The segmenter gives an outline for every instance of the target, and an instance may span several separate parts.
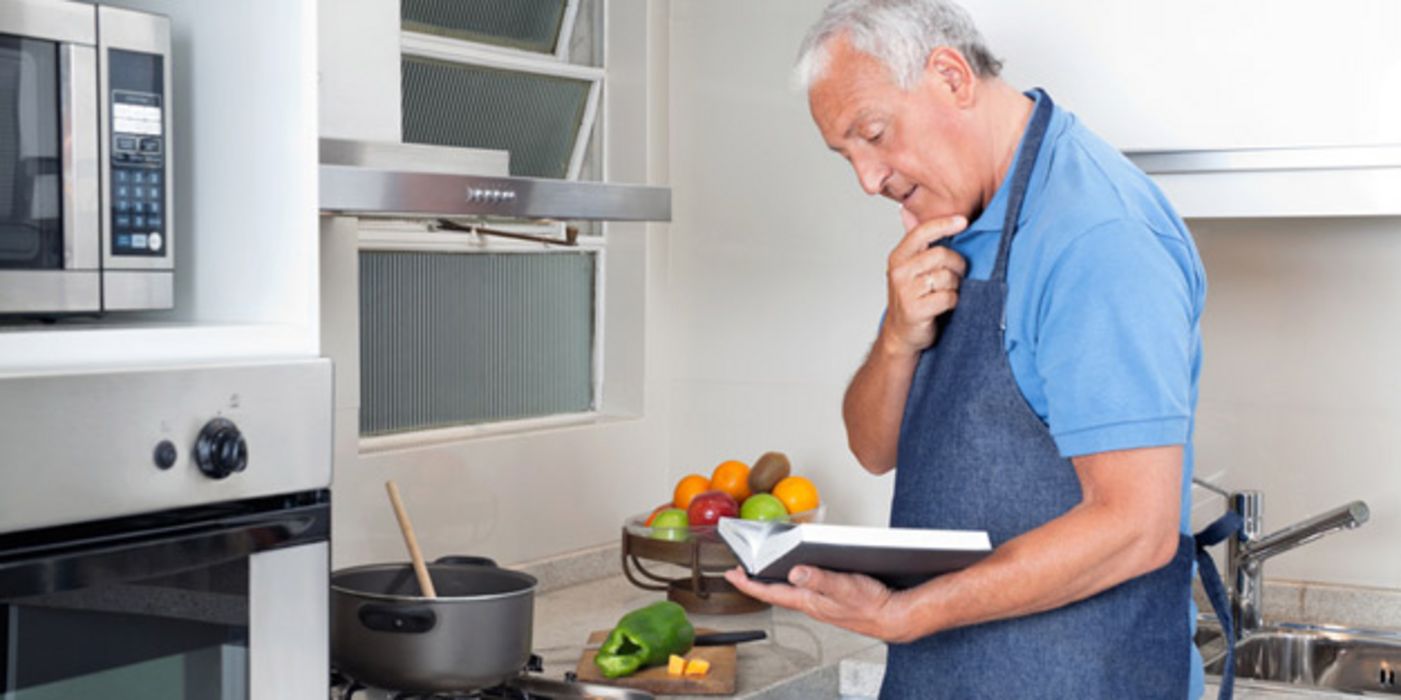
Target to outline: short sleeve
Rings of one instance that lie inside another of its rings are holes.
[[[1197,286],[1194,271],[1183,264],[1183,242],[1157,234],[1141,223],[1116,220],[1093,228],[1072,241],[1055,261],[1038,307],[1036,367],[1043,384],[1049,429],[1062,456],[1069,457],[1116,450],[1187,443],[1191,424],[1193,367],[1198,319]]]

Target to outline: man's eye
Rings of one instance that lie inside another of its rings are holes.
[[[884,130],[883,129],[872,133],[866,137],[867,142],[871,144],[878,144],[881,140],[884,134]]]

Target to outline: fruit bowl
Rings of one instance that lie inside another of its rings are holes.
[[[629,534],[654,540],[676,543],[684,543],[693,538],[709,538],[719,543],[715,525],[675,528],[655,528],[644,524],[653,513],[647,512],[627,518],[624,527]],[[790,520],[796,523],[820,523],[824,519],[826,506],[823,504],[814,509],[791,515]],[[732,559],[731,565],[738,563]]]
[[[669,599],[680,604],[690,612],[711,614],[742,613],[766,609],[768,605],[744,595],[730,585],[722,576],[723,572],[738,565],[738,561],[717,533],[715,526],[697,526],[686,528],[655,528],[646,526],[650,512],[627,518],[622,529],[622,568],[627,579],[634,585],[645,590],[666,591]],[[648,570],[642,561],[664,563],[687,569],[687,576],[667,577]],[[825,512],[825,504],[814,509],[794,514],[790,520],[800,523],[822,522]]]

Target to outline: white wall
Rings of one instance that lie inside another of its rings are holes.
[[[862,195],[848,166],[824,146],[809,118],[804,95],[789,90],[789,69],[804,32],[820,12],[821,3],[678,0],[672,3],[671,60],[671,153],[674,212],[670,243],[675,322],[671,471],[673,481],[689,471],[707,474],[722,459],[752,460],[767,449],[788,452],[797,472],[812,477],[828,504],[830,521],[878,524],[886,521],[891,480],[866,475],[847,452],[839,404],[846,383],[874,337],[884,303],[884,256],[902,233],[894,204]]]
[[[1222,475],[1218,483],[1236,489],[1262,489],[1266,532],[1354,499],[1364,499],[1371,508],[1372,520],[1358,530],[1337,534],[1267,563],[1267,576],[1391,587],[1401,586],[1401,561],[1394,556],[1396,538],[1401,532],[1401,490],[1397,476],[1401,458],[1401,363],[1401,276],[1401,219],[1210,220],[1189,221],[1208,271],[1209,293],[1203,324],[1205,355],[1198,418],[1198,473]]]

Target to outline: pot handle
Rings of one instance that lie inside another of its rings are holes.
[[[428,606],[412,606],[366,603],[359,607],[357,615],[362,625],[368,629],[379,632],[413,634],[425,633],[436,627],[436,613]]]
[[[477,565],[493,567],[498,567],[497,563],[492,558],[477,556],[451,555],[440,557],[433,562],[434,564],[457,565]]]

